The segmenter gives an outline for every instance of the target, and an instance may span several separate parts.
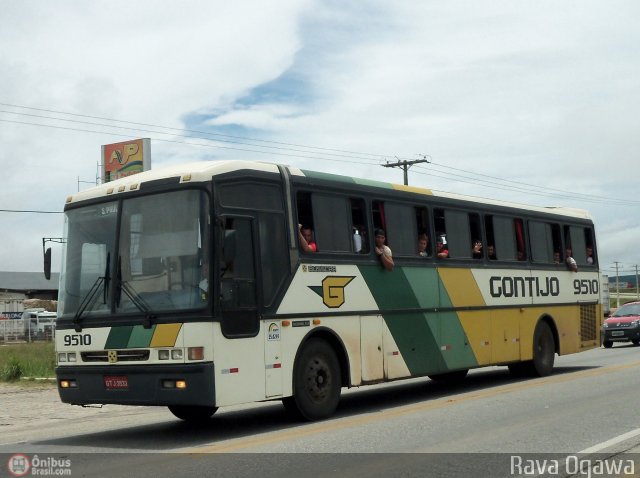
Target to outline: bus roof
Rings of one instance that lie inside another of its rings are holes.
[[[90,199],[101,198],[115,198],[120,193],[137,190],[142,183],[173,177],[179,177],[179,183],[194,183],[210,181],[213,176],[244,170],[248,170],[278,174],[279,168],[278,164],[256,161],[228,160],[204,161],[179,164],[147,171],[129,176],[82,191],[67,197],[66,204],[72,204]],[[583,209],[560,207],[555,206],[551,207],[532,206],[523,204],[452,193],[416,187],[307,170],[286,166],[291,176],[306,177],[351,184],[403,191],[435,197],[466,201],[494,206],[506,207],[592,220],[590,213]]]

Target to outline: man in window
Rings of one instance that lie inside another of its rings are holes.
[[[392,271],[394,267],[394,262],[392,258],[392,253],[390,248],[386,244],[385,246],[386,236],[384,229],[376,229],[375,234],[375,243],[376,245],[375,250],[376,254],[379,258],[384,268],[388,271]]]
[[[310,227],[306,227],[301,224],[299,224],[298,236],[301,249],[305,252],[309,253],[313,253],[317,252],[317,246],[313,238],[312,231]]]

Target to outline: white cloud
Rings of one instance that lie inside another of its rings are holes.
[[[634,23],[640,8],[634,1],[618,1],[615,8],[597,1],[541,2],[479,1],[433,2],[353,2],[290,0],[268,5],[258,0],[226,1],[148,2],[58,0],[54,2],[0,0],[0,102],[180,128],[183,124],[290,143],[380,154],[389,159],[429,154],[437,164],[572,192],[636,200],[634,179],[640,174],[636,112],[640,94],[635,83],[640,68],[639,33]],[[234,156],[239,152],[158,141],[170,137],[142,131],[111,130],[86,124],[103,120],[75,117],[80,123],[55,123],[67,129],[53,129],[6,122],[46,123],[44,119],[0,113],[0,156],[4,179],[0,197],[3,209],[62,209],[66,195],[95,177],[100,145],[133,137],[152,136],[153,163]],[[638,238],[636,207],[528,195],[439,177],[435,167],[410,172],[412,184],[522,202],[586,207],[595,213],[602,263],[640,261],[628,242]],[[29,238],[10,235],[0,255],[1,270],[41,270],[40,239],[61,234],[61,218],[0,213],[6,229],[23,231],[29,225]],[[343,162],[243,153],[261,160],[275,160],[304,167],[401,182],[401,171]],[[176,137],[176,141],[204,142]],[[0,111],[18,111],[2,105]],[[614,223],[621,216],[629,222]]]

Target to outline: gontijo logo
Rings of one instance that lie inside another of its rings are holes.
[[[326,276],[322,282],[322,286],[309,286],[309,288],[322,297],[324,305],[330,308],[340,308],[345,302],[345,294],[344,289],[356,276]]]

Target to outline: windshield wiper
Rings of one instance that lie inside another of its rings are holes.
[[[104,276],[97,278],[85,296],[79,306],[73,319],[73,323],[75,326],[75,331],[79,333],[82,331],[82,316],[88,307],[93,305],[97,296],[100,286],[104,284],[103,291],[103,304],[107,303],[108,290],[110,278],[109,275],[110,253],[107,254],[105,272]]]
[[[117,279],[116,300],[116,307],[120,306],[121,293],[123,292],[135,306],[139,311],[144,313],[144,320],[143,324],[144,328],[150,328],[152,324],[151,320],[156,318],[156,316],[152,314],[151,308],[131,285],[127,281],[123,281],[122,278],[121,257],[118,257]]]
[[[121,289],[125,294],[138,309],[140,311],[146,313],[150,312],[152,310],[149,306],[144,300],[127,281],[120,281],[120,285]]]

